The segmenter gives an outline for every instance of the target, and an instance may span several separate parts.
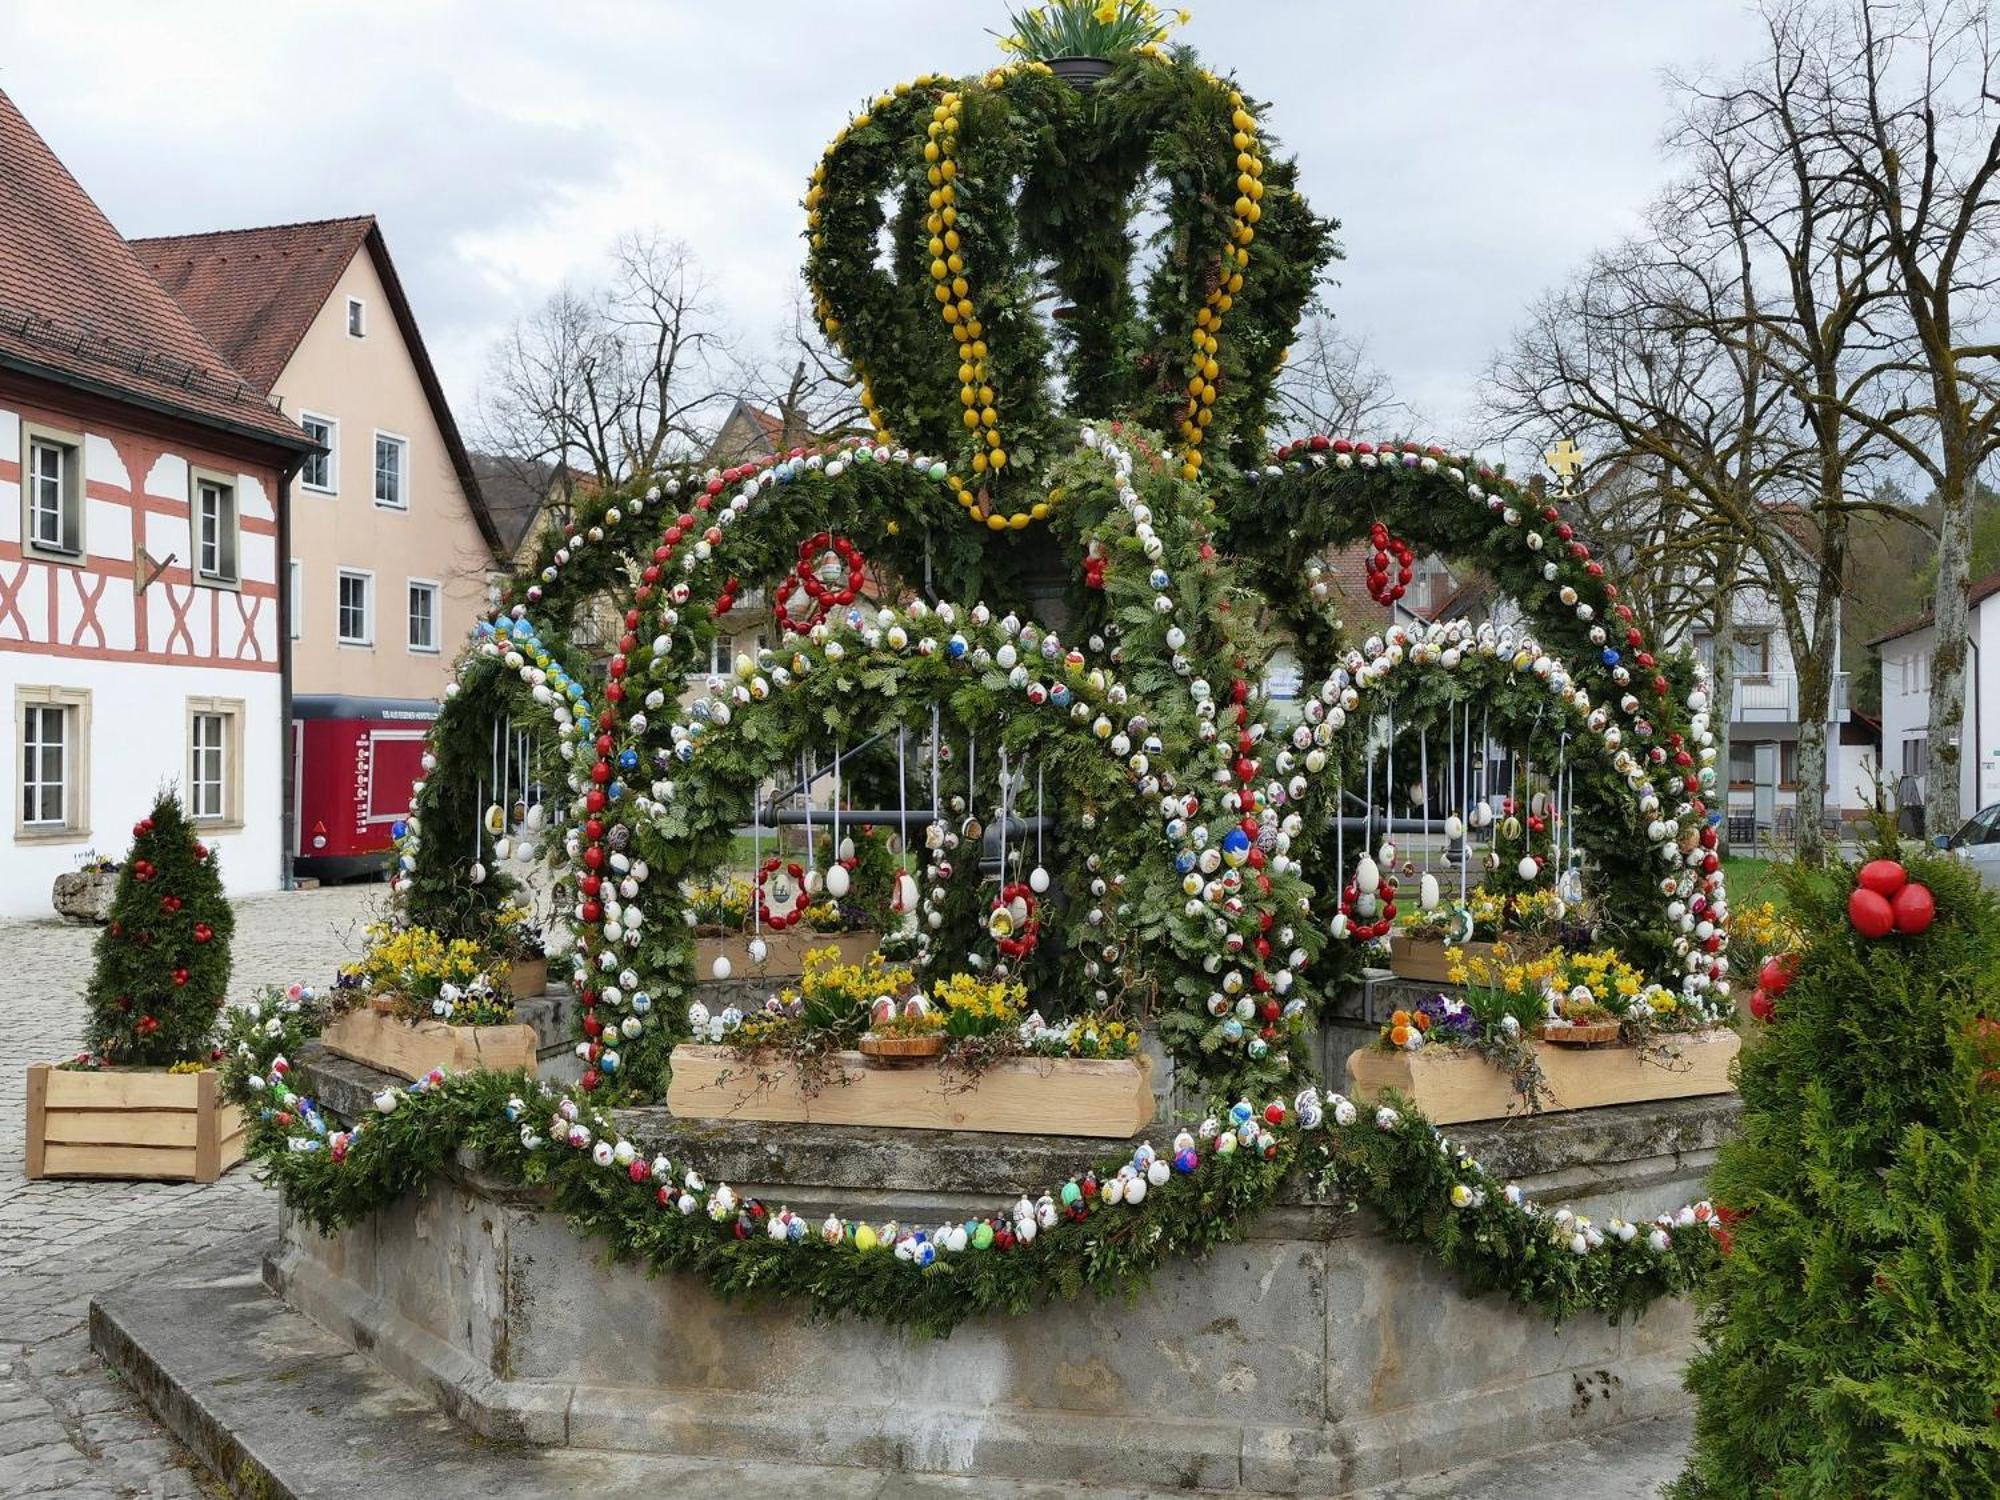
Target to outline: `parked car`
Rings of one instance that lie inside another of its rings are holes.
[[[1974,814],[1952,835],[1938,837],[1939,846],[1973,864],[1986,884],[2000,886],[2000,802],[1982,808]]]

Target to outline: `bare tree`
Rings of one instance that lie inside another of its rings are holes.
[[[1367,435],[1383,422],[1395,422],[1405,432],[1417,418],[1407,402],[1397,398],[1391,377],[1371,360],[1365,340],[1348,335],[1330,316],[1316,310],[1302,322],[1275,387],[1277,413],[1284,428],[1291,433],[1322,433],[1339,436]]]
[[[1925,792],[1928,832],[1953,832],[1959,825],[1972,518],[1980,469],[2000,445],[2000,349],[1991,324],[2000,285],[2000,82],[1990,8],[1963,0],[1892,3],[1853,0],[1820,13],[1822,46],[1801,53],[1811,67],[1798,126],[1804,146],[1866,204],[1889,267],[1901,329],[1871,376],[1895,391],[1886,407],[1854,402],[1846,416],[1867,426],[1931,479],[1938,504],[1938,558],[1928,731],[1932,772]]]
[[[567,505],[577,485],[609,486],[701,449],[705,421],[725,394],[736,350],[696,259],[686,246],[646,231],[621,235],[612,250],[610,275],[601,286],[585,290],[565,285],[540,308],[519,320],[491,353],[480,400],[480,445],[517,466],[528,482],[546,481],[557,504]]]
[[[1708,254],[1682,255],[1665,240],[1634,241],[1596,257],[1563,288],[1541,299],[1489,370],[1485,402],[1488,421],[1502,441],[1541,443],[1557,433],[1579,441],[1595,461],[1590,482],[1573,503],[1581,522],[1622,570],[1624,595],[1654,638],[1674,643],[1706,632],[1716,668],[1711,718],[1725,779],[1733,705],[1736,598],[1747,585],[1768,596],[1797,592],[1797,549],[1766,497],[1784,491],[1796,470],[1798,450],[1781,407],[1784,390],[1769,377],[1759,343],[1720,336],[1715,325],[1734,317],[1754,296],[1741,262]]]
[[[779,448],[784,449],[871,430],[860,396],[860,379],[842,356],[828,344],[814,315],[809,296],[802,282],[796,289],[786,318],[760,357],[740,363],[736,379],[739,393],[776,417],[780,424]]]

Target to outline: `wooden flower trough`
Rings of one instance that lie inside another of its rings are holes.
[[[1543,1101],[1542,1113],[1733,1092],[1730,1069],[1742,1045],[1734,1030],[1722,1029],[1668,1038],[1646,1051],[1626,1046],[1583,1048],[1539,1042],[1531,1043],[1554,1102]],[[1509,1074],[1472,1051],[1432,1046],[1413,1052],[1370,1046],[1352,1052],[1347,1065],[1355,1094],[1371,1098],[1388,1089],[1397,1090],[1436,1124],[1505,1118],[1528,1111]]]
[[[817,1090],[802,1089],[793,1064],[775,1052],[751,1053],[720,1046],[682,1044],[674,1049],[667,1104],[673,1116],[684,1118],[1126,1138],[1150,1124],[1155,1110],[1150,1064],[1143,1056],[1122,1060],[1027,1057],[996,1062],[969,1078],[930,1066],[878,1067],[856,1051],[837,1051],[827,1061]]]
[[[1397,933],[1390,938],[1390,969],[1400,978],[1445,985],[1449,983],[1448,975],[1451,964],[1446,949],[1453,946],[1437,938],[1414,938]],[[1464,956],[1491,959],[1494,943],[1470,941],[1457,945]]]
[[[703,980],[711,976],[716,958],[727,958],[736,977],[795,976],[803,972],[803,956],[806,950],[833,947],[839,951],[841,964],[859,964],[880,946],[881,934],[875,931],[820,933],[793,928],[780,932],[767,929],[762,935],[767,954],[761,966],[751,957],[749,945],[756,933],[740,933],[696,938],[696,977]]]
[[[538,1036],[532,1025],[460,1026],[433,1020],[406,1021],[373,1002],[344,1013],[324,1029],[319,1040],[330,1053],[413,1080],[437,1068],[448,1072],[534,1070],[537,1063]]]
[[[239,1108],[221,1102],[220,1075],[214,1068],[192,1073],[140,1070],[80,1071],[33,1064],[28,1072],[26,1175],[29,1179],[75,1177],[212,1182],[245,1155],[245,1123]]]

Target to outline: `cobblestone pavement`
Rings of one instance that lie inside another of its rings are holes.
[[[54,1061],[79,1049],[84,1025],[83,998],[97,929],[50,921],[0,920],[0,949],[13,979],[0,994],[0,1499],[59,1494],[71,1500],[99,1497],[175,1497],[208,1493],[209,1479],[89,1350],[85,1320],[90,1297],[229,1239],[272,1232],[276,1203],[244,1166],[210,1185],[71,1181],[28,1182],[24,1177],[26,1067],[33,1061]],[[266,984],[329,980],[337,964],[359,949],[361,930],[384,887],[368,883],[242,899],[238,904],[230,999],[241,1002]]]

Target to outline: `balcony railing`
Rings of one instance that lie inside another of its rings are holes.
[[[1795,674],[1737,674],[1732,681],[1732,724],[1748,724],[1796,721],[1799,716],[1799,683]],[[1837,721],[1845,721],[1849,707],[1848,696],[1849,674],[1843,672],[1835,675],[1829,701],[1830,716]]]

